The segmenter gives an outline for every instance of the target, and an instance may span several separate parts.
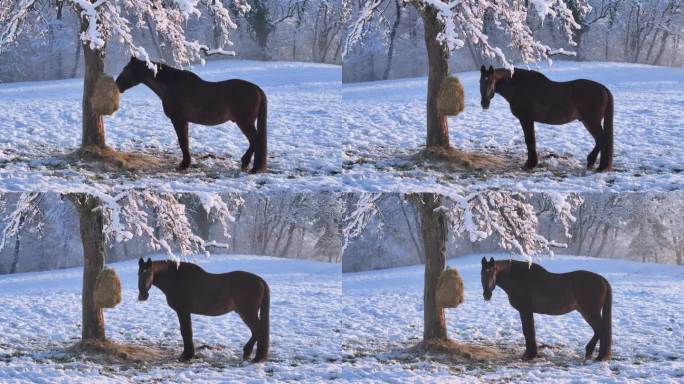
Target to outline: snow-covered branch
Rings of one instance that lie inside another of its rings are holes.
[[[222,48],[233,45],[229,38],[230,31],[237,27],[223,1],[205,0],[174,0],[170,1],[154,0],[65,0],[77,14],[82,22],[81,41],[94,50],[102,50],[112,38],[117,38],[126,48],[130,54],[150,62],[150,58],[144,47],[136,42],[131,26],[133,22],[139,29],[153,28],[173,54],[173,59],[178,63],[183,64],[198,60],[203,61],[203,54],[235,54]],[[24,23],[32,23],[35,0],[7,0],[9,5],[0,12],[0,53],[16,40],[21,32]],[[217,32],[217,40],[222,46],[211,50],[205,45],[193,40],[188,40],[184,29],[190,19],[199,19],[202,15],[202,9],[206,10],[212,20]],[[232,0],[233,7],[239,14],[249,10],[249,5],[241,0]]]
[[[503,48],[491,43],[485,31],[485,20],[489,18],[494,21],[494,26],[508,33],[510,47],[514,48],[520,59],[527,63],[549,58],[553,54],[572,54],[572,52],[552,48],[537,40],[528,24],[528,15],[532,12],[543,21],[547,19],[559,25],[570,46],[575,44],[573,38],[574,30],[581,28],[568,7],[567,0],[535,0],[527,2],[512,0],[406,0],[406,3],[411,4],[420,12],[424,14],[427,9],[437,10],[437,19],[444,27],[437,37],[450,51],[462,48],[467,40],[482,51],[483,56],[500,62],[506,68],[513,68],[512,59],[508,57]],[[355,22],[351,24],[345,46],[345,53],[361,42],[374,21],[383,18],[380,14],[384,8],[384,0],[368,0],[357,14]],[[592,10],[587,0],[576,0],[576,15],[582,17]]]

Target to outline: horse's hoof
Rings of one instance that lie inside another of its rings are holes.
[[[612,170],[612,166],[608,166],[604,167],[599,166],[596,170],[597,173],[606,172],[611,171]]]
[[[610,354],[605,356],[598,356],[595,360],[596,362],[609,361],[611,358]]]
[[[266,357],[258,358],[256,357],[250,361],[252,362],[250,363],[254,364],[264,362],[266,359]]]
[[[248,172],[251,174],[261,173],[265,173],[266,172],[266,168],[264,167],[260,167],[262,168],[253,168]]]
[[[183,353],[179,358],[179,361],[187,361],[191,360],[194,356],[194,353],[190,354]]]
[[[533,352],[528,352],[526,351],[522,356],[522,360],[527,361],[533,360],[537,355],[537,353],[536,352],[532,353]]]

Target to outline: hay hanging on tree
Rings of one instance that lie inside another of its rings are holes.
[[[107,267],[106,267],[97,275],[94,291],[94,303],[97,308],[113,308],[121,302],[121,282],[115,270]]]
[[[119,108],[120,96],[117,84],[112,77],[102,74],[96,81],[91,101],[91,104],[94,112],[101,115],[111,115]]]
[[[448,116],[456,116],[464,110],[464,89],[458,77],[447,76],[441,83],[437,103],[438,110],[440,114]]]
[[[457,270],[447,267],[440,275],[438,281],[436,293],[436,301],[438,306],[445,308],[455,308],[463,302],[464,294],[464,287],[462,279]]]

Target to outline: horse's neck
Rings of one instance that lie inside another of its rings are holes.
[[[516,271],[512,263],[507,265],[501,265],[501,270],[497,274],[496,285],[503,289],[507,294],[509,294],[519,279],[517,275],[519,271]]]
[[[510,79],[503,79],[498,81],[497,82],[495,88],[495,92],[499,94],[503,97],[510,103],[513,98],[515,90],[512,84]]]
[[[171,268],[175,268],[175,265],[171,265],[170,263],[165,263],[165,265],[161,265],[154,275],[153,284],[155,286],[161,290],[167,295],[173,285],[173,280],[170,275],[175,271],[168,270]]]
[[[163,99],[166,89],[166,85],[163,83],[158,79],[154,77],[150,77],[145,79],[143,83],[155,93],[158,97]]]
[[[505,274],[497,277],[496,281],[496,285],[503,289],[509,295],[514,285],[514,283],[512,280],[510,275]]]

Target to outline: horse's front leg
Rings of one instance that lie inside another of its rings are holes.
[[[189,149],[188,123],[189,122],[178,119],[172,119],[172,122],[177,135],[179,145],[181,149],[183,157],[182,161],[178,167],[178,170],[184,170],[188,168],[191,162],[191,157]]]
[[[532,312],[522,312],[521,310],[520,314],[522,325],[526,343],[526,349],[522,357],[526,360],[532,359],[537,356],[537,348],[535,332],[534,319]]]
[[[181,361],[185,361],[191,359],[194,355],[195,351],[194,350],[193,337],[192,330],[191,317],[190,313],[182,312],[184,313],[178,312],[177,313],[180,325],[180,329],[183,340],[184,348],[180,358]]]
[[[524,166],[525,169],[530,170],[534,168],[537,165],[538,161],[536,149],[536,142],[534,126],[534,120],[526,118],[519,118],[524,134],[525,141],[527,149],[527,160]]]

